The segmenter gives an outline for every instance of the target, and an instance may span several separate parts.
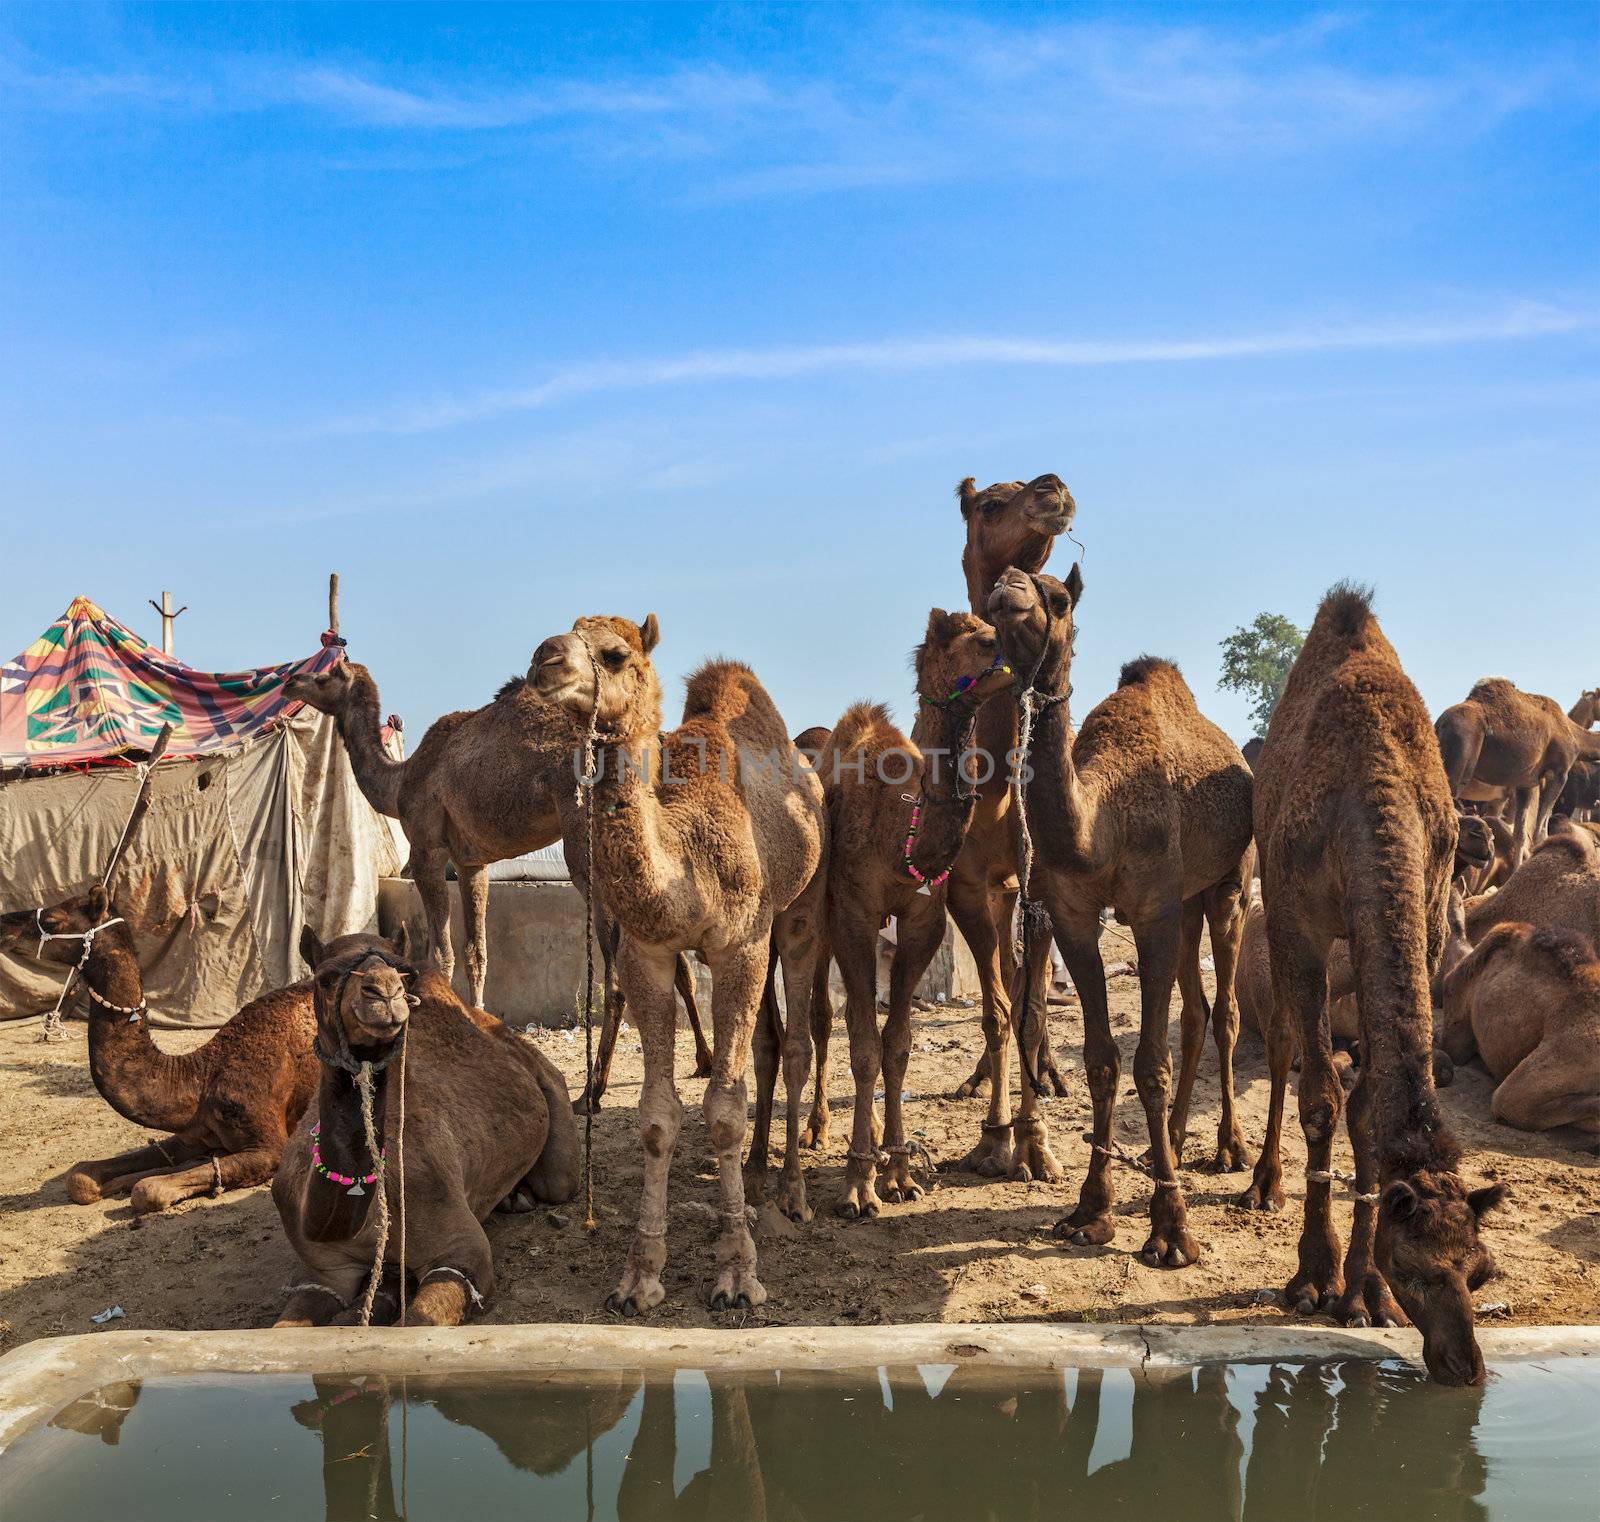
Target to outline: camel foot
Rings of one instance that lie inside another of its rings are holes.
[[[1285,1198],[1281,1189],[1281,1180],[1276,1177],[1264,1180],[1258,1177],[1234,1200],[1234,1205],[1240,1209],[1279,1212],[1284,1208]]]
[[[1012,1134],[1010,1125],[992,1128],[986,1125],[981,1139],[977,1146],[962,1158],[956,1166],[959,1171],[972,1172],[984,1177],[999,1178],[1012,1176]]]
[[[1254,1166],[1255,1156],[1246,1146],[1241,1132],[1236,1127],[1230,1137],[1219,1133],[1216,1153],[1207,1166],[1206,1171],[1213,1174],[1244,1171]]]
[[[978,1096],[989,1082],[989,1063],[987,1050],[979,1058],[977,1064],[967,1079],[956,1088],[952,1097],[959,1099],[966,1099]]]
[[[734,1263],[723,1270],[710,1300],[710,1309],[714,1312],[755,1309],[766,1301],[767,1293],[752,1270]]]
[[[695,1078],[710,1078],[713,1073],[713,1060],[712,1053],[707,1049],[703,1047],[697,1050],[695,1065],[691,1076]]]
[[[803,1177],[797,1168],[792,1174],[787,1171],[780,1177],[775,1199],[776,1208],[791,1221],[798,1223],[807,1223],[813,1219],[814,1213],[807,1203],[806,1188]]]
[[[876,1218],[881,1212],[882,1202],[875,1191],[873,1181],[869,1178],[859,1182],[847,1182],[845,1192],[837,1207],[838,1215],[847,1220],[868,1220]]]
[[[605,1300],[605,1309],[610,1313],[630,1318],[642,1315],[659,1305],[666,1297],[658,1274],[643,1271],[630,1266],[616,1288]]]
[[[75,1170],[66,1179],[66,1191],[69,1199],[72,1203],[83,1205],[99,1202],[102,1198],[102,1190],[100,1184],[87,1173]]]
[[[1048,1134],[1042,1120],[1036,1120],[1029,1125],[1016,1127],[1010,1174],[1012,1179],[1024,1182],[1037,1181],[1051,1183],[1061,1182],[1064,1175],[1048,1146]]]
[[[1349,1288],[1331,1306],[1331,1314],[1340,1324],[1351,1327],[1396,1327],[1408,1325],[1407,1319],[1393,1298],[1382,1275],[1375,1272],[1366,1275],[1360,1283]]]
[[[909,1159],[905,1154],[891,1152],[884,1167],[880,1169],[877,1181],[877,1189],[882,1199],[895,1204],[910,1203],[922,1197],[924,1191],[911,1175]]]
[[[828,1145],[830,1130],[830,1119],[828,1109],[817,1105],[812,1111],[800,1132],[799,1144],[802,1148],[821,1150]]]
[[[1140,1251],[1140,1258],[1147,1266],[1174,1269],[1186,1267],[1198,1262],[1201,1255],[1201,1248],[1196,1238],[1183,1226],[1164,1231],[1153,1231]]]
[[[1075,1210],[1072,1215],[1062,1218],[1052,1227],[1052,1236],[1078,1246],[1107,1245],[1113,1240],[1115,1233],[1114,1222],[1109,1215],[1089,1216]]]
[[[586,1088],[572,1103],[572,1107],[574,1114],[582,1116],[599,1113],[604,1090],[591,1094],[590,1089]]]
[[[533,1211],[537,1204],[531,1191],[524,1186],[520,1185],[494,1207],[498,1213],[525,1213]]]
[[[175,1186],[169,1178],[161,1176],[142,1178],[133,1188],[130,1195],[130,1205],[134,1216],[158,1213],[190,1196],[182,1185]]]
[[[1040,1076],[1045,1080],[1053,1096],[1059,1098],[1067,1097],[1069,1091],[1067,1084],[1051,1060],[1046,1066],[1044,1073]]]
[[[1343,1289],[1342,1279],[1337,1273],[1319,1274],[1302,1268],[1298,1271],[1284,1291],[1284,1303],[1293,1313],[1309,1316],[1330,1308],[1341,1296]]]

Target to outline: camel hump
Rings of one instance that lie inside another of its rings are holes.
[[[1558,976],[1569,981],[1577,978],[1581,971],[1597,961],[1595,946],[1587,937],[1572,929],[1554,926],[1548,926],[1534,930],[1527,940],[1529,949],[1547,963]]]
[[[720,658],[707,661],[687,678],[683,716],[685,722],[701,716],[724,725],[757,707],[777,712],[752,668],[742,662]]]
[[[1469,692],[1467,701],[1490,701],[1504,696],[1509,692],[1517,692],[1515,685],[1508,678],[1490,675],[1482,677],[1475,681]]]
[[[1193,697],[1177,665],[1172,661],[1146,653],[1122,666],[1118,682],[1118,689],[1136,685],[1165,688],[1182,694],[1192,707]]]
[[[863,752],[873,753],[886,747],[905,744],[904,738],[893,723],[887,707],[881,703],[862,701],[848,707],[829,735],[818,756],[816,769],[826,788],[835,787],[847,768],[835,764],[840,758],[847,758]]]

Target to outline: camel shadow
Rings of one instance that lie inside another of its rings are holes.
[[[0,1062],[0,1073],[7,1087],[16,1090],[33,1090],[49,1098],[81,1099],[95,1096],[95,1091],[86,1059],[78,1062],[27,1063],[14,1061]]]

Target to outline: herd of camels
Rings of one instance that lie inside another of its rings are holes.
[[[256,998],[195,1052],[169,1056],[152,1042],[133,938],[104,889],[0,917],[0,947],[79,969],[89,993],[91,1074],[115,1110],[166,1139],[71,1171],[67,1192],[79,1204],[127,1192],[136,1213],[267,1180],[306,1277],[291,1290],[280,1326],[402,1315],[408,1323],[457,1324],[494,1292],[488,1214],[573,1198],[583,1173],[577,1113],[599,1106],[624,1009],[641,1037],[643,1191],[633,1242],[607,1308],[637,1316],[664,1300],[668,1177],[683,1118],[673,1068],[679,999],[691,1021],[720,1193],[712,1309],[763,1303],[746,1194],[810,1220],[803,1155],[828,1140],[829,962],[842,976],[854,1103],[840,1212],[861,1220],[919,1195],[902,1108],[913,994],[953,918],[979,969],[984,1051],[962,1094],[988,1089],[986,1113],[960,1166],[988,1176],[1061,1181],[1040,1097],[1063,1089],[1048,1030],[1051,934],[1080,1000],[1093,1132],[1076,1204],[1054,1230],[1071,1245],[1112,1241],[1117,1167],[1131,1162],[1150,1182],[1146,1264],[1178,1270],[1200,1259],[1179,1171],[1208,1025],[1221,1063],[1214,1171],[1252,1166],[1235,1109],[1232,1062],[1241,1019],[1264,1039],[1272,1082],[1267,1134],[1241,1207],[1283,1208],[1280,1134],[1292,1065],[1308,1152],[1304,1221],[1286,1304],[1352,1325],[1418,1325],[1432,1376],[1459,1385],[1483,1380],[1471,1297],[1494,1267],[1478,1228],[1502,1189],[1469,1187],[1435,1087],[1476,1053],[1496,1078],[1495,1117],[1526,1128],[1600,1125],[1600,690],[1571,710],[1491,678],[1434,723],[1358,587],[1336,585],[1320,605],[1264,737],[1248,757],[1206,717],[1174,664],[1141,656],[1074,731],[1068,705],[1082,575],[1043,569],[1076,506],[1059,477],[958,488],[968,611],[931,610],[915,660],[917,716],[908,736],[880,705],[852,705],[833,727],[792,736],[753,670],[716,659],[689,677],[680,725],[664,732],[655,618],[585,617],[537,646],[527,672],[480,709],[442,717],[403,762],[383,749],[375,681],[353,662],[292,681],[289,696],[333,716],[367,800],[403,824],[429,929],[426,949],[367,933],[300,945],[314,977]],[[591,906],[606,986],[600,1045],[576,1106],[552,1063],[483,1008],[488,864],[559,841]],[[1099,943],[1108,911],[1130,927],[1137,949],[1141,1017],[1132,1075],[1150,1137],[1143,1159],[1123,1158],[1112,1137],[1120,1070]],[[454,868],[464,909],[467,1000],[454,994],[447,874]],[[768,1186],[768,1141],[780,1068],[788,1104],[782,1168]],[[877,1002],[879,931],[892,916],[897,927],[886,1015]],[[1340,1186],[1356,1201],[1344,1260],[1329,1205]],[[711,971],[710,1042],[703,1033],[689,956]],[[1353,1177],[1331,1167],[1341,1113],[1357,1160]],[[1173,1085],[1168,1006],[1179,989],[1179,1076]],[[1202,931],[1209,931],[1215,1002],[1202,986]],[[390,1199],[406,1217],[398,1245],[387,1233]],[[745,1073],[753,1052],[755,1091],[752,1144]]]

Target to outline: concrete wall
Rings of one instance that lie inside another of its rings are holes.
[[[567,1025],[573,1022],[582,990],[584,963],[582,896],[569,884],[526,882],[490,882],[488,905],[488,966],[484,1006],[511,1024]],[[948,924],[944,942],[918,987],[918,996],[932,1001],[978,996],[976,967],[955,926]],[[403,922],[410,930],[414,947],[426,944],[426,919],[415,885],[407,879],[384,879],[379,888],[378,916],[381,932],[392,935]],[[465,997],[464,931],[459,895],[451,884],[452,939],[456,954],[454,986]],[[710,982],[708,969],[695,962],[697,983],[707,1018],[709,1013]],[[880,944],[879,996],[888,995],[888,946]],[[843,1003],[843,988],[835,968],[832,978],[836,1003]],[[600,972],[597,952],[597,988]]]

